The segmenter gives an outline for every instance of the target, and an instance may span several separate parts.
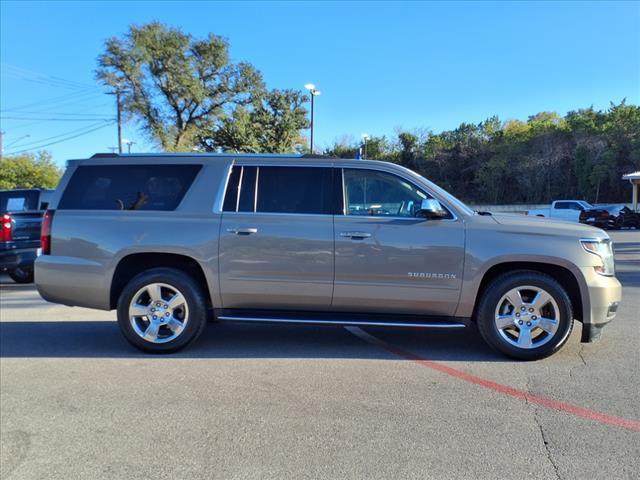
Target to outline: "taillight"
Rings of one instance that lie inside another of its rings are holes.
[[[0,241],[12,241],[12,220],[10,214],[2,214],[2,222],[0,226]]]
[[[54,210],[47,210],[44,215],[41,227],[41,251],[43,255],[49,255],[51,252],[51,231],[53,218],[54,214]]]

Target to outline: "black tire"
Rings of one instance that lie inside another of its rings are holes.
[[[207,298],[202,287],[189,275],[179,270],[170,268],[154,268],[136,276],[125,286],[118,300],[117,309],[118,324],[127,341],[140,350],[150,353],[170,353],[178,351],[196,340],[202,334],[207,322]],[[180,292],[184,298],[188,311],[188,319],[183,330],[179,333],[177,337],[165,343],[154,343],[143,338],[135,331],[129,317],[129,307],[134,297],[143,287],[155,283],[159,283],[168,285]]]
[[[477,309],[477,324],[482,337],[494,349],[512,358],[523,360],[538,360],[551,355],[561,349],[568,339],[573,327],[573,316],[571,302],[566,290],[554,278],[536,271],[520,270],[504,274],[492,281],[485,290]],[[521,348],[513,345],[502,337],[496,324],[496,310],[501,299],[511,290],[521,286],[531,286],[540,288],[549,293],[558,306],[559,319],[557,329],[548,341],[538,347],[528,348]]]
[[[10,277],[15,282],[21,284],[26,284],[34,282],[34,269],[26,269],[18,268],[18,269],[7,272]]]

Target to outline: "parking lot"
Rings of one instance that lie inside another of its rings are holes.
[[[598,344],[579,344],[579,323],[564,350],[546,360],[528,363],[512,361],[489,350],[473,328],[463,332],[211,324],[198,343],[172,356],[147,356],[132,349],[122,337],[115,322],[115,313],[59,306],[43,302],[32,285],[15,285],[4,275],[0,280],[0,412],[1,474],[2,479],[70,478],[292,478],[435,478],[537,478],[638,478],[640,457],[640,232],[611,232],[616,245],[618,277],[625,287],[619,314]]]

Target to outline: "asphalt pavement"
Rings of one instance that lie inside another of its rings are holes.
[[[640,232],[611,232],[616,245],[618,276],[625,288],[617,319],[606,328],[600,343],[579,344],[580,323],[576,325],[568,344],[556,355],[534,363],[508,360],[486,347],[474,329],[453,332],[324,327],[211,324],[196,345],[172,356],[149,356],[133,350],[121,337],[113,313],[48,304],[40,298],[32,285],[17,285],[0,276],[0,478],[5,479],[219,479],[525,479],[638,479],[640,468]]]

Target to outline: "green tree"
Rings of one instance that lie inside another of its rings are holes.
[[[57,185],[62,173],[61,169],[54,163],[50,153],[45,151],[42,151],[35,154],[31,153],[4,157],[0,158],[0,189],[31,188],[55,188]]]
[[[306,139],[300,135],[300,131],[309,127],[309,122],[307,118],[307,111],[304,105],[308,101],[308,97],[299,91],[293,90],[271,90],[260,95],[256,95],[249,106],[238,105],[231,114],[224,117],[219,126],[208,135],[204,136],[200,139],[202,145],[205,150],[212,151],[219,149],[235,152],[268,153],[287,153],[302,149],[306,143]]]
[[[238,105],[249,105],[254,99],[254,94],[262,92],[264,86],[261,75],[254,67],[244,62],[236,63],[230,62],[228,41],[221,37],[210,33],[206,39],[196,39],[176,28],[170,28],[158,22],[140,26],[131,26],[127,34],[120,38],[114,37],[107,40],[104,53],[98,57],[97,78],[105,84],[122,92],[124,111],[140,122],[151,137],[166,151],[183,151],[193,149],[202,135],[206,135],[214,129],[225,115]]]

